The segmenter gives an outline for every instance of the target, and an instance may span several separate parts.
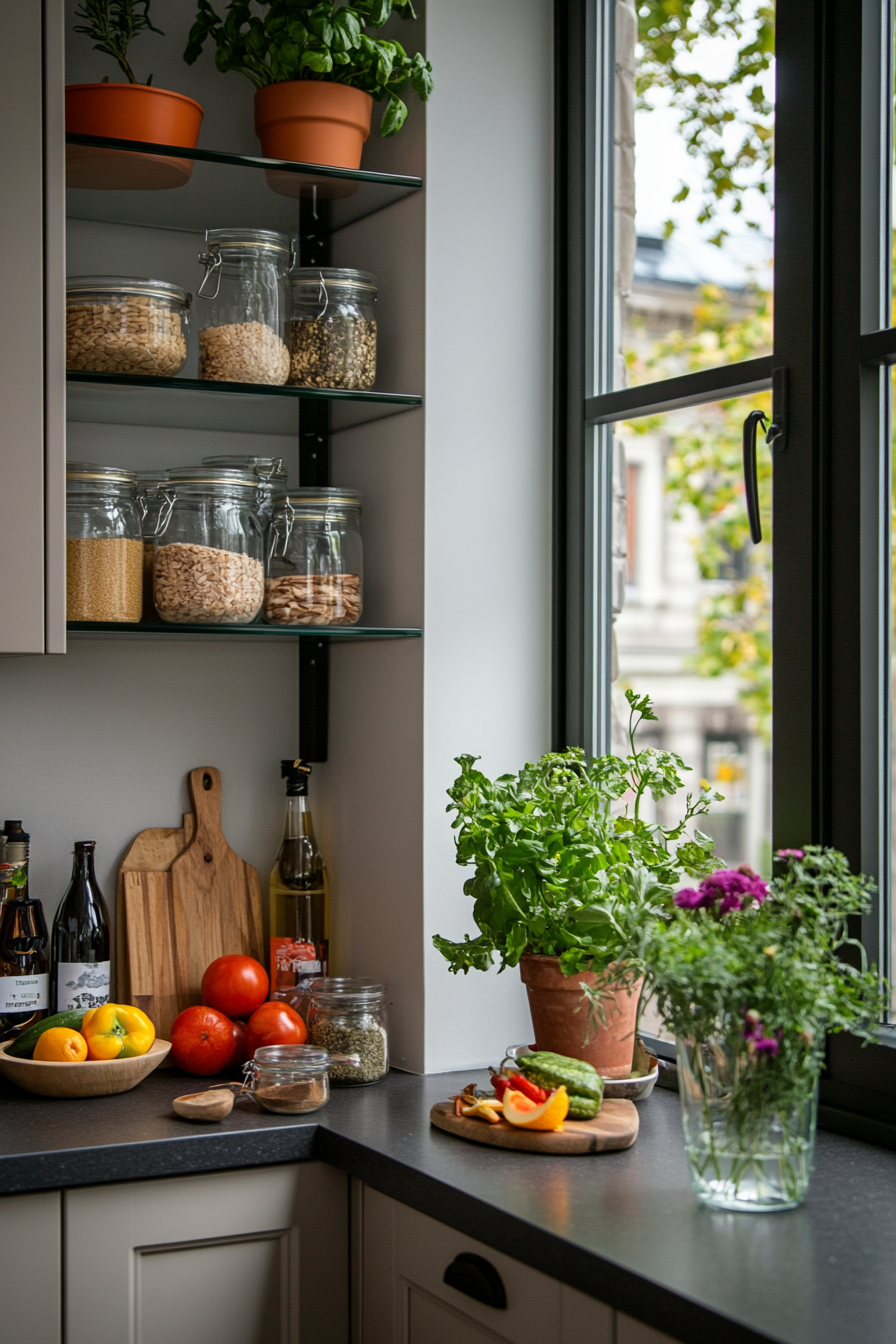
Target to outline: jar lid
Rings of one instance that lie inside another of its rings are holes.
[[[330,487],[301,487],[291,491],[275,493],[273,499],[274,509],[283,508],[287,504],[295,510],[311,506],[361,509],[361,492],[352,488]]]
[[[330,977],[313,979],[310,985],[310,997],[317,1003],[334,1003],[355,1000],[361,1003],[378,1001],[384,997],[387,987],[369,977]]]
[[[206,241],[210,247],[229,248],[261,249],[279,252],[289,256],[291,252],[289,236],[280,232],[256,229],[234,228],[206,229]]]
[[[373,274],[359,270],[344,268],[329,268],[299,267],[290,272],[290,280],[293,287],[310,286],[318,288],[327,286],[370,290],[376,297],[377,289],[377,279]]]
[[[306,1045],[271,1045],[257,1048],[254,1054],[254,1062],[260,1068],[281,1068],[292,1073],[304,1073],[310,1076],[318,1076],[328,1072],[329,1054],[326,1050]]]
[[[137,485],[146,489],[150,489],[165,484],[169,478],[169,473],[168,469],[159,469],[155,470],[142,470],[135,473]]]
[[[66,296],[95,294],[99,293],[153,297],[175,301],[183,306],[189,304],[191,297],[183,288],[167,282],[151,279],[117,276],[69,276],[66,281]]]
[[[80,462],[68,462],[66,470],[67,481],[97,481],[112,484],[122,484],[132,486],[136,484],[136,473],[123,468]]]
[[[209,486],[214,485],[258,490],[259,480],[254,470],[243,470],[202,464],[197,466],[190,466],[170,469],[167,476],[168,481],[174,486],[183,485]]]
[[[262,457],[247,455],[218,455],[205,457],[201,460],[203,466],[214,467],[252,472],[264,482],[273,481],[285,481],[288,477],[283,465],[283,459],[278,457]]]

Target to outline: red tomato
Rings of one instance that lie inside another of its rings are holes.
[[[234,1053],[234,1026],[226,1015],[214,1008],[203,1006],[192,1006],[180,1013],[173,1023],[171,1031],[171,1054],[178,1066],[190,1073],[201,1075],[211,1075],[219,1072],[228,1065]]]
[[[267,972],[259,962],[248,956],[235,954],[219,957],[208,966],[202,978],[201,992],[204,1003],[225,1013],[230,1017],[249,1017],[265,1000],[268,994],[269,982]]]
[[[270,1045],[281,1045],[304,1044],[307,1039],[307,1031],[305,1023],[301,1016],[285,1002],[271,1001],[263,1004],[250,1017],[247,1029],[247,1045],[249,1058],[254,1058],[255,1051],[260,1047]]]
[[[247,1027],[245,1022],[235,1020],[232,1024],[234,1045],[233,1054],[229,1062],[231,1069],[239,1069],[248,1058],[247,1037]]]

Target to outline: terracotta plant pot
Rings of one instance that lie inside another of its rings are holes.
[[[149,86],[110,82],[67,86],[65,91],[66,109],[66,128],[68,132],[192,148],[196,146],[204,110],[198,102],[182,94]],[[193,160],[91,147],[69,145],[67,149],[67,181],[69,186],[97,189],[156,190],[181,186],[190,178]]]
[[[363,146],[369,136],[373,101],[369,94],[342,84],[315,80],[295,80],[268,85],[255,93],[255,128],[261,142],[263,156],[305,163],[314,163],[355,170],[359,168]]]
[[[591,1020],[586,1002],[578,1013],[574,1011],[582,1001],[581,981],[593,986],[598,984],[598,976],[591,972],[579,973],[567,977],[562,974],[557,956],[526,954],[520,960],[521,977],[526,987],[534,1031],[536,1048],[588,1061],[606,1078],[624,1078],[631,1074],[638,1003],[643,982],[640,978],[630,986],[608,981],[604,998],[607,1027],[595,1025]],[[582,1043],[587,1035],[589,1042],[587,1046]]]

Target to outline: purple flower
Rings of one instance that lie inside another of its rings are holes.
[[[681,908],[692,909],[707,905],[712,904],[712,900],[707,898],[701,891],[691,888],[680,890],[673,898],[675,905]]]
[[[804,851],[800,849],[781,849],[777,851],[775,856],[780,859],[791,859],[802,860],[804,857]]]
[[[773,1057],[778,1054],[779,1043],[778,1039],[760,1036],[752,1040],[752,1046],[756,1053],[769,1055]]]
[[[724,914],[731,910],[739,910],[755,901],[759,905],[768,897],[768,885],[750,869],[745,866],[737,870],[720,870],[703,879],[698,889],[685,889],[676,894],[673,902],[681,908],[692,909],[703,907],[715,907],[718,902],[719,913]]]

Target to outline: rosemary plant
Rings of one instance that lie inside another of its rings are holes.
[[[141,31],[149,31],[165,36],[162,31],[153,25],[149,17],[150,0],[82,0],[75,16],[85,22],[75,26],[74,31],[85,35],[94,40],[94,48],[112,57],[117,63],[129,82],[135,85],[139,83],[127,58],[127,54],[130,43]],[[144,82],[151,86],[153,77],[151,73]],[[102,82],[109,82],[107,75]]]

